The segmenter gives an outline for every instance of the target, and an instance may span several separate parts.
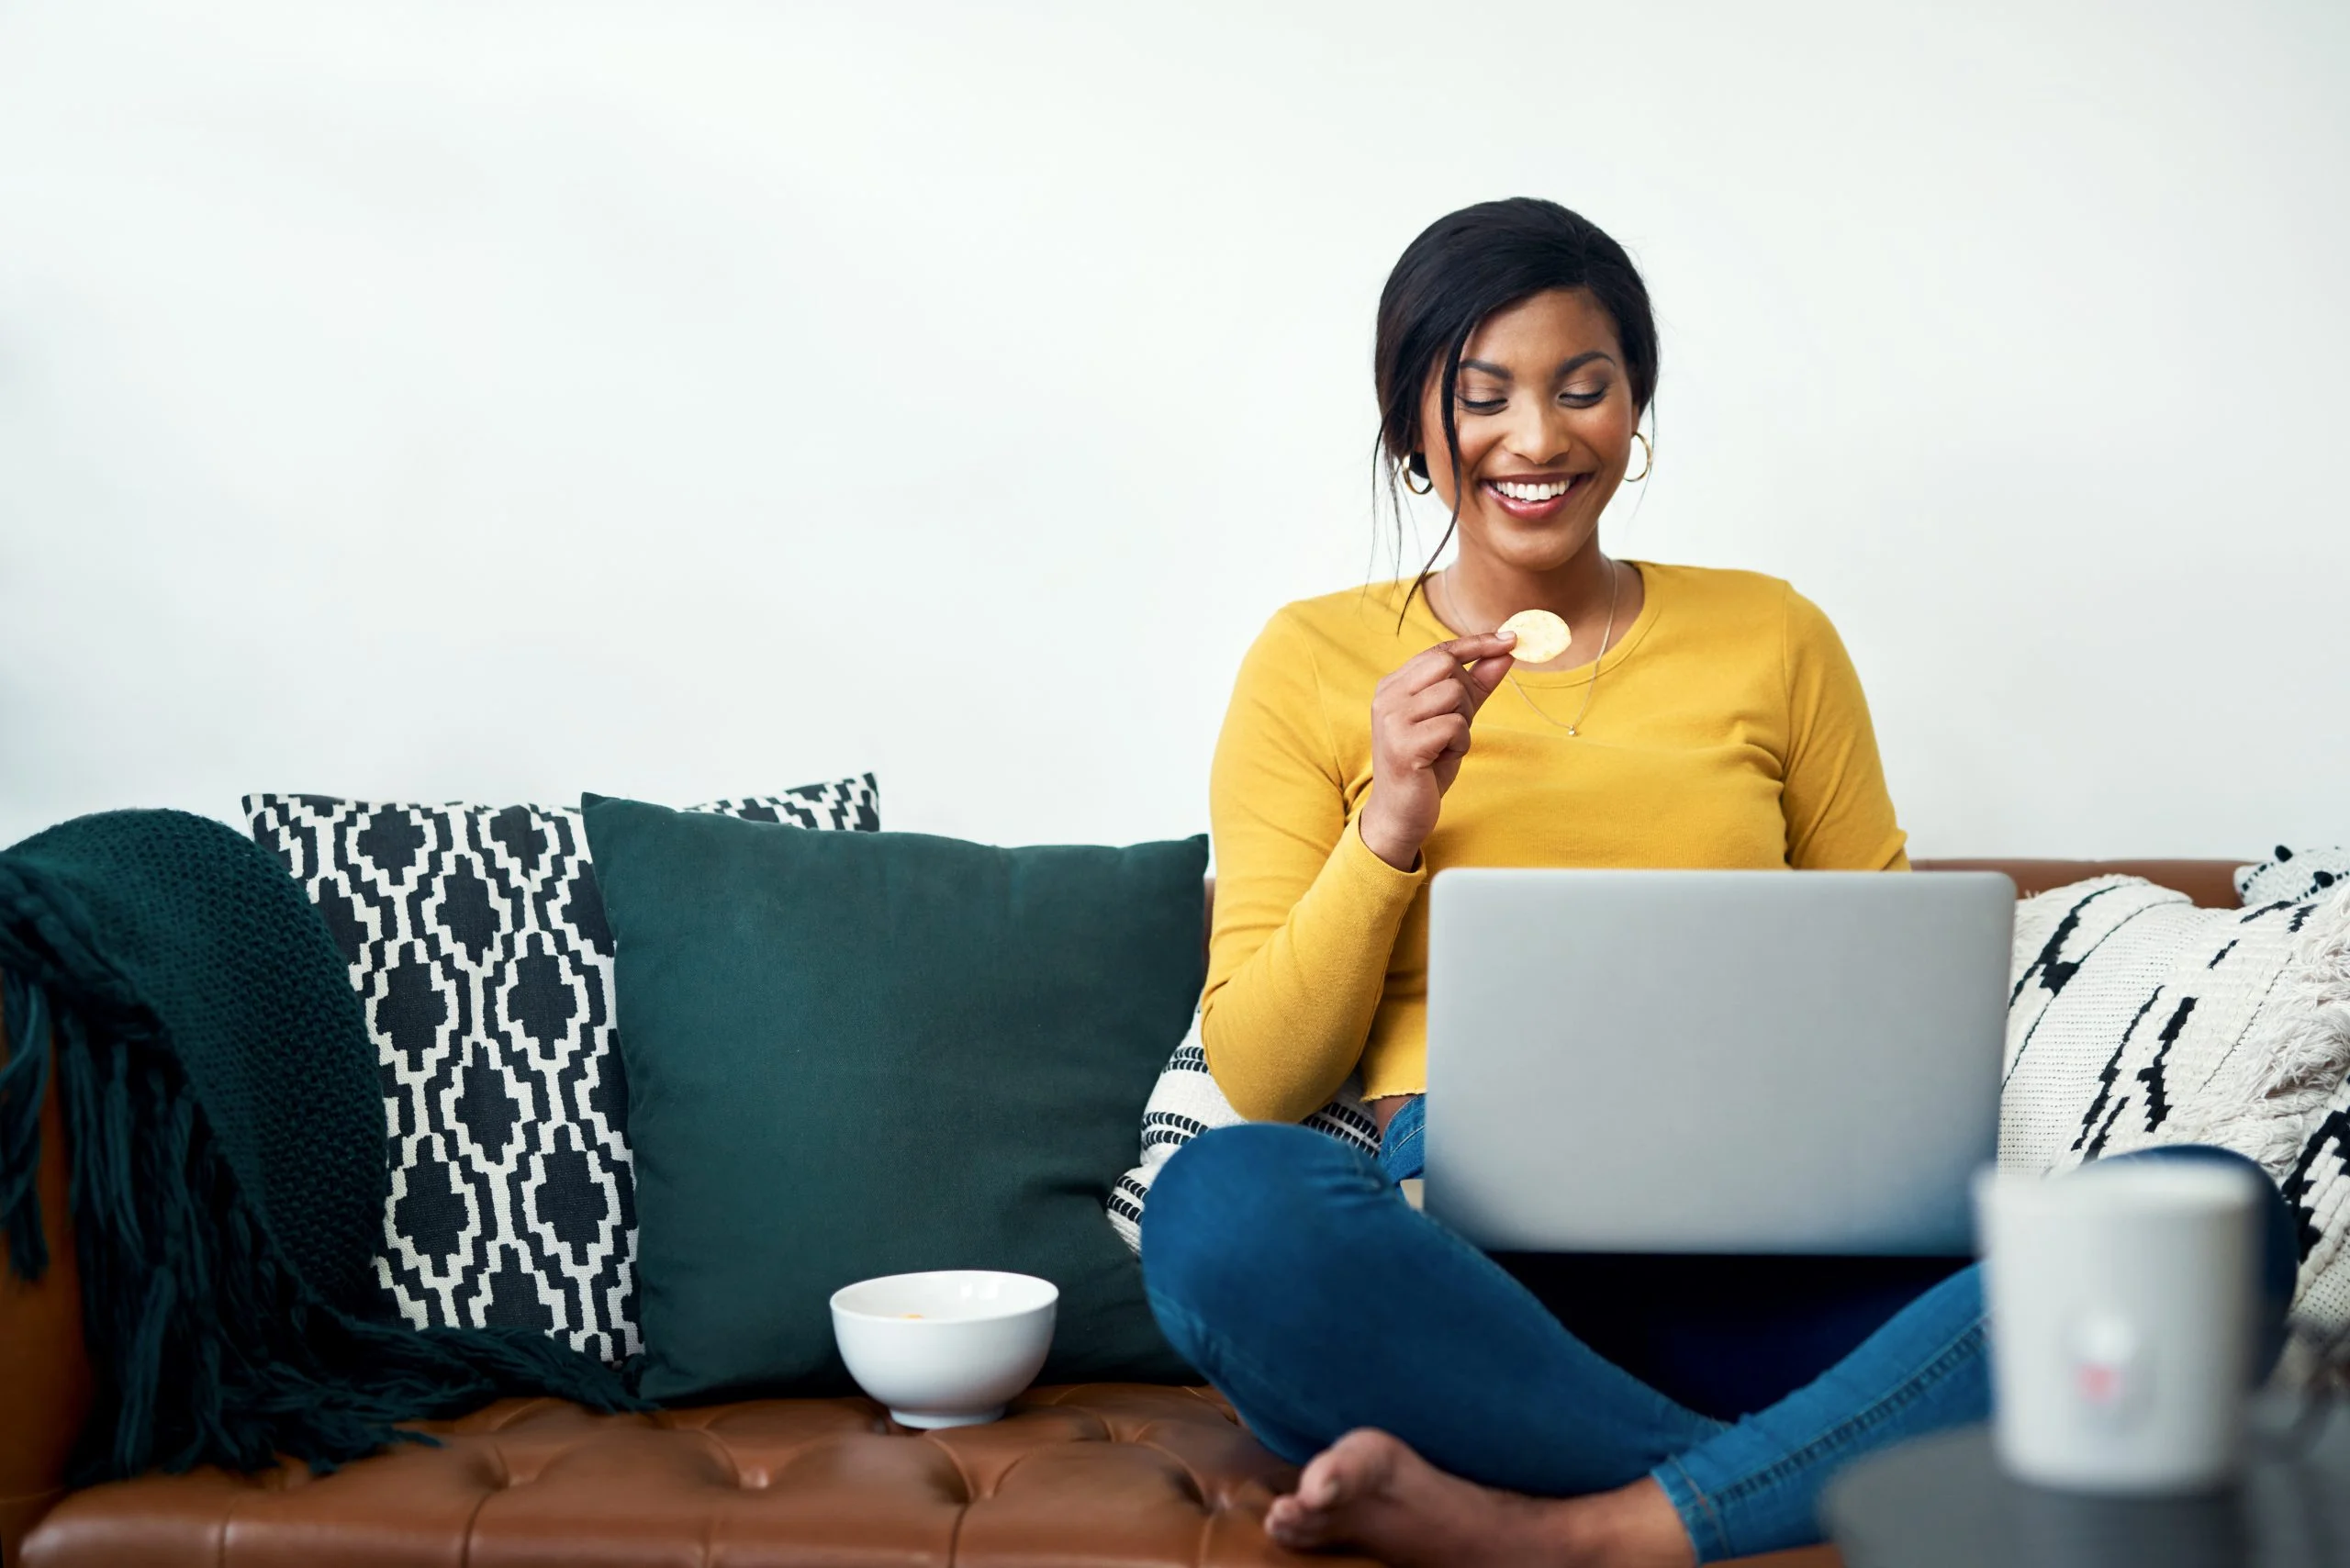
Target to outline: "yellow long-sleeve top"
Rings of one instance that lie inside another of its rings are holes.
[[[1397,628],[1404,581],[1292,603],[1274,615],[1244,659],[1215,753],[1210,787],[1217,879],[1201,1031],[1212,1075],[1237,1111],[1254,1119],[1298,1120],[1318,1107],[1359,1068],[1368,1098],[1424,1091],[1427,879],[1447,866],[1893,869],[1908,866],[1862,689],[1847,653],[1824,613],[1779,579],[1745,572],[1628,562],[1642,573],[1646,603],[1601,661],[1587,718],[1568,736],[1593,670],[1514,671],[1473,718],[1471,747],[1414,871],[1397,871],[1367,848],[1355,824],[1373,783],[1370,715],[1374,686],[1415,654],[1453,635],[1416,597]],[[1577,644],[1596,646],[1598,626],[1576,625]]]

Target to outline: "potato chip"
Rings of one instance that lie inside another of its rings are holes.
[[[1567,623],[1553,612],[1539,609],[1521,611],[1509,617],[1497,630],[1516,633],[1517,640],[1511,651],[1514,659],[1520,663],[1539,664],[1557,658],[1571,645],[1572,636]]]

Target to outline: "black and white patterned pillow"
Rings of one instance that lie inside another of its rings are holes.
[[[2350,1325],[2350,885],[2336,883],[2308,898],[2233,910],[2198,909],[2183,895],[2134,878],[2109,876],[2050,890],[2018,903],[1998,1152],[2003,1167],[2039,1173],[2160,1144],[2205,1143],[2231,1148],[2261,1163],[2293,1209],[2301,1253],[2296,1312],[2322,1328]]]
[[[374,802],[318,796],[257,794],[243,801],[255,840],[279,857],[321,910],[363,997],[382,1073],[394,1168],[376,1275],[395,1311],[414,1326],[533,1327],[615,1365],[638,1351],[632,1163],[625,1131],[626,1095],[612,1001],[613,946],[576,808]],[[763,797],[713,802],[690,809],[818,829],[878,830],[878,790],[870,774]]]
[[[1196,1014],[1186,1036],[1166,1064],[1146,1105],[1140,1134],[1139,1162],[1117,1178],[1104,1206],[1114,1230],[1135,1253],[1140,1253],[1140,1229],[1151,1186],[1158,1171],[1178,1149],[1203,1132],[1244,1122],[1210,1075]],[[1381,1142],[1378,1125],[1360,1093],[1360,1081],[1350,1076],[1335,1098],[1304,1118],[1303,1125],[1375,1158]]]
[[[2350,883],[2350,846],[2300,850],[2278,845],[2270,861],[2238,868],[2233,879],[2241,907],[2251,908],[2299,902],[2319,897],[2328,890]]]

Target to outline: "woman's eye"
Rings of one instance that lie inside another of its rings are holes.
[[[1460,406],[1465,410],[1472,413],[1484,414],[1498,412],[1506,406],[1506,399],[1498,398],[1487,399],[1480,399],[1464,397],[1460,399]]]
[[[1609,389],[1605,384],[1595,387],[1570,387],[1560,394],[1561,399],[1573,407],[1590,407],[1605,399]]]

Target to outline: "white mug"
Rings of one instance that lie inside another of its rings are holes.
[[[1983,1170],[1975,1182],[1992,1355],[1995,1447],[2008,1473],[2027,1483],[2077,1491],[2135,1495],[2214,1491],[2232,1484],[2243,1465],[2255,1347],[2257,1177],[2241,1166],[2214,1160],[2131,1160],[2092,1164],[2047,1179]]]

